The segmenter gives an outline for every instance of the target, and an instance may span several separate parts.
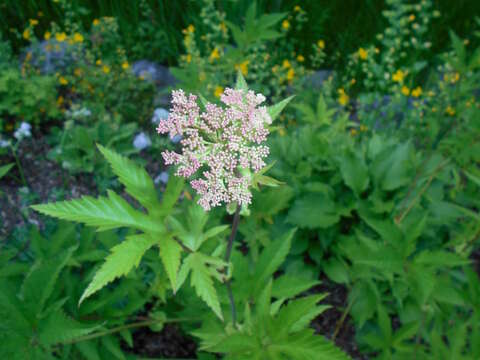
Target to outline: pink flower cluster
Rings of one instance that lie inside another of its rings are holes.
[[[260,144],[265,141],[269,133],[267,127],[272,121],[265,106],[258,106],[266,100],[262,94],[256,94],[252,91],[235,90],[227,88],[219,99],[227,106],[224,108],[208,102],[205,106],[205,110],[201,112],[195,95],[186,96],[182,90],[173,91],[172,98],[173,107],[167,120],[160,122],[157,128],[158,133],[168,133],[171,138],[179,134],[184,138],[181,140],[182,150],[181,154],[169,150],[162,153],[165,163],[179,165],[176,174],[188,178],[201,169],[203,177],[191,180],[191,184],[201,197],[198,203],[207,211],[216,206],[236,202],[241,205],[251,203],[250,187],[253,174],[265,166],[264,158],[270,153],[268,147]]]

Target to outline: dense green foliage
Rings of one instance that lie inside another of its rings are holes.
[[[5,220],[7,232],[0,232],[0,359],[138,359],[139,349],[133,345],[137,330],[145,327],[160,333],[166,324],[175,324],[196,342],[198,359],[349,359],[348,355],[333,342],[349,326],[355,330],[355,346],[368,358],[384,360],[480,359],[480,283],[478,265],[480,226],[480,20],[474,17],[480,10],[476,1],[447,2],[430,0],[346,1],[138,1],[127,5],[112,1],[42,1],[0,2],[0,227]],[[275,121],[270,127],[268,165],[252,177],[253,203],[237,214],[235,207],[203,211],[190,185],[174,175],[174,168],[164,167],[160,151],[179,148],[178,140],[154,133],[155,124],[165,119],[169,89],[180,89],[197,94],[202,102],[219,103],[220,93],[235,84],[236,89],[252,89],[267,96],[268,112]],[[329,334],[316,333],[310,325],[333,310],[339,316]],[[324,282],[346,292],[343,306],[332,307],[327,293],[317,289]],[[43,174],[32,174],[31,165],[39,163],[61,172],[55,189]],[[227,239],[237,218],[238,232],[230,258]],[[78,183],[90,186],[84,196],[78,197]],[[172,80],[160,64],[171,64]],[[11,213],[17,223],[7,222]]]

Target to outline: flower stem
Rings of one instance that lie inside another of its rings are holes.
[[[26,187],[28,186],[26,180],[24,176],[23,169],[20,162],[17,154],[15,149],[13,145],[11,145],[11,149],[15,159],[16,164],[20,174],[23,185]]]
[[[238,228],[240,217],[240,212],[241,206],[238,204],[234,216],[232,226],[232,230],[228,242],[224,260],[227,264],[230,260],[231,254],[233,246],[233,243],[235,239]],[[236,324],[236,309],[232,290],[230,280],[227,280],[225,284],[227,289],[231,309],[232,321],[234,327]]]

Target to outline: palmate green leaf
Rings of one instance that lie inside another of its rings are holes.
[[[34,264],[25,278],[21,288],[20,295],[22,299],[34,316],[40,314],[53,291],[59,275],[70,259],[77,247],[72,247],[70,248],[51,259],[45,260],[40,260]]]
[[[291,96],[279,102],[278,103],[268,107],[267,111],[271,118],[272,122],[278,117],[283,110],[288,104],[295,96]]]
[[[270,277],[280,266],[285,260],[289,252],[291,246],[291,242],[296,229],[292,229],[280,238],[272,242],[264,249],[259,257],[255,270],[254,277],[255,286],[254,293],[258,295],[265,283]]]
[[[448,252],[443,250],[425,250],[416,256],[414,260],[415,264],[431,266],[448,267],[453,267],[466,265],[470,263],[470,260],[452,252]]]
[[[281,359],[302,360],[347,360],[351,358],[322,336],[314,336],[313,330],[308,329],[292,334],[279,343],[270,344],[268,348],[270,353],[274,353],[278,355],[282,355],[285,357],[277,357]],[[274,359],[271,355],[269,359]]]
[[[164,193],[163,193],[161,206],[160,207],[160,215],[167,215],[171,213],[173,208],[181,194],[183,190],[185,184],[184,179],[176,176],[170,176]]]
[[[40,336],[39,335],[40,341],[43,345],[48,346],[70,341],[78,337],[86,335],[98,329],[101,325],[93,325],[83,324],[71,318],[65,314],[63,310],[59,309],[50,315],[41,326],[39,330]]]
[[[160,243],[159,241],[160,255],[161,259],[172,286],[172,289],[176,289],[177,279],[177,274],[180,266],[182,249],[181,245],[171,238],[166,236]]]
[[[79,301],[79,305],[87,298],[115,279],[129,273],[131,269],[138,266],[144,253],[155,244],[160,241],[144,234],[128,236],[127,239],[121,243],[115,246],[111,250],[111,254],[106,258],[104,263],[96,273],[94,277],[82,295]]]
[[[158,205],[157,193],[156,192],[153,181],[144,168],[137,165],[126,157],[122,156],[111,150],[106,148],[99,144],[96,144],[99,150],[109,163],[113,171],[118,177],[119,181],[125,186],[125,191],[137,200],[146,208],[150,210],[151,209]]]
[[[159,222],[153,220],[143,213],[133,208],[120,196],[109,190],[108,197],[99,197],[97,200],[89,196],[85,196],[80,199],[72,200],[40,205],[33,205],[32,208],[40,213],[62,219],[83,223],[88,226],[98,227],[98,231],[102,231],[122,227],[131,227],[145,231],[162,233],[165,227]]]
[[[295,200],[294,204],[290,209],[287,218],[287,222],[303,228],[315,229],[316,228],[326,228],[335,224],[340,220],[340,216],[336,210],[335,203],[328,197],[322,194],[309,194],[311,195],[301,197]]]
[[[346,185],[352,189],[357,196],[358,196],[368,188],[369,182],[368,168],[362,155],[358,152],[348,151],[339,158],[340,168],[341,173]]]
[[[311,288],[312,287],[320,284],[320,281],[316,280],[312,280],[307,278],[303,278],[296,276],[286,274],[275,279],[272,290],[272,296],[276,298],[292,298],[301,293]]]
[[[197,295],[209,306],[218,317],[223,321],[223,317],[221,308],[217,293],[215,289],[211,271],[207,265],[216,265],[219,269],[224,263],[220,264],[220,260],[217,264],[217,260],[200,253],[190,253],[185,259],[179,272],[176,291],[181,286],[191,272],[191,280],[190,278],[191,285],[195,290]]]

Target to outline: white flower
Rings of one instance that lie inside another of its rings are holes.
[[[18,140],[22,140],[22,139],[27,137],[31,137],[31,126],[30,124],[26,122],[22,122],[20,125],[20,126],[14,133],[14,137]]]
[[[87,108],[83,107],[81,109],[73,111],[71,116],[75,119],[79,118],[83,118],[88,117],[91,115],[91,111]]]
[[[151,121],[154,124],[158,124],[160,121],[168,119],[169,113],[166,109],[162,108],[158,108],[154,110],[154,113],[152,118]]]
[[[167,184],[169,176],[169,175],[166,171],[162,171],[154,180],[155,185],[156,184],[160,183]]]
[[[136,149],[140,150],[140,151],[151,146],[151,141],[149,137],[144,132],[140,132],[142,133],[137,134],[135,138],[134,137],[133,145]]]
[[[0,148],[5,148],[10,146],[10,141],[6,140],[0,139]]]

